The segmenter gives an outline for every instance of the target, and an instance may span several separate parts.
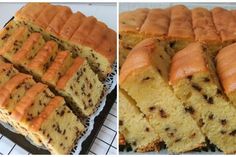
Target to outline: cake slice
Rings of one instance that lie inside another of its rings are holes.
[[[182,49],[192,41],[194,41],[194,33],[192,27],[191,11],[186,7],[182,5],[176,5],[170,8],[170,24],[168,34],[168,40],[170,40],[170,46],[176,51],[180,50]]]
[[[27,68],[29,68],[30,72],[31,70],[33,74],[39,77],[43,77],[42,76],[46,71],[54,59],[58,50],[58,44],[56,42],[52,41],[47,41],[46,43],[35,56],[29,63],[27,66]]]
[[[138,33],[140,30],[144,22],[147,17],[149,10],[150,9],[145,8],[141,8],[133,11],[129,11],[121,13],[119,16],[119,39],[123,41],[125,47],[132,48],[138,43],[143,40],[142,35],[141,37]]]
[[[52,99],[51,100],[39,115],[39,116],[33,119],[31,123],[30,128],[34,133],[38,135],[44,144],[50,151],[53,154],[69,154],[73,147],[77,139],[81,136],[85,129],[83,125],[65,104],[64,99],[61,97],[56,96]]]
[[[135,101],[130,97],[128,96],[126,92],[121,89],[119,89],[119,129],[120,133],[124,135],[124,137],[126,140],[126,142],[130,143],[133,148],[134,151],[141,152],[154,151],[158,151],[159,149],[158,144],[160,141],[159,135],[158,134],[149,123],[144,114],[140,112],[136,105]]]
[[[51,21],[47,27],[46,30],[47,31],[55,35],[59,35],[60,32],[65,23],[72,14],[72,12],[70,8],[69,7],[59,6],[58,7],[58,12],[55,16]]]
[[[236,92],[235,84],[236,82],[235,80],[236,76],[236,65],[234,60],[235,56],[235,52],[236,44],[234,43],[220,50],[217,56],[216,57],[217,72],[219,76],[221,83],[223,87],[224,91],[228,97],[232,102],[234,105],[235,107],[236,105],[236,96],[235,98]]]
[[[72,36],[73,34],[82,23],[84,18],[85,18],[85,15],[80,12],[79,12],[72,14],[67,20],[61,30],[59,36],[60,34],[60,37],[66,40],[69,40]]]
[[[224,46],[228,45],[236,41],[236,20],[229,10],[223,8],[217,7],[211,10],[213,18],[213,19],[216,29],[220,35],[223,45]]]
[[[179,153],[188,151],[204,146],[205,138],[200,129],[192,118],[190,114],[185,111],[183,104],[175,95],[172,89],[168,84],[168,73],[171,60],[169,55],[164,51],[164,48],[159,45],[157,40],[153,39],[146,39],[138,44],[129,54],[126,60],[121,69],[120,76],[120,87],[126,91],[137,103],[136,104],[145,115],[156,132],[158,132],[161,139],[165,142],[167,146],[169,151],[173,153]]]
[[[62,75],[58,81],[57,80],[56,88],[61,94],[65,96],[71,101],[73,105],[71,105],[71,106],[75,112],[79,115],[78,111],[82,112],[83,115],[88,116],[92,114],[96,109],[97,104],[98,105],[99,101],[103,94],[103,85],[99,80],[96,74],[92,71],[87,62],[87,61],[79,57],[78,57],[74,59],[72,64],[63,76]]]
[[[215,56],[217,52],[221,47],[221,41],[220,37],[217,33],[212,17],[211,12],[204,8],[203,8],[197,7],[199,8],[195,8],[191,11],[192,15],[192,23],[195,36],[195,41],[198,41],[205,45],[208,50],[207,51],[213,56]]]
[[[8,39],[1,48],[0,50],[0,54],[5,58],[9,60],[11,60],[13,55],[20,49],[26,39],[29,37],[30,33],[28,29],[26,29],[28,28],[23,26],[18,28],[17,28]]]
[[[216,75],[214,65],[209,54],[208,54],[204,48],[200,43],[196,42],[191,44],[182,50],[176,53],[172,60],[171,70],[170,75],[170,81],[178,98],[182,100],[185,107],[185,112],[189,112],[194,118],[203,132],[209,140],[225,153],[236,153],[236,136],[234,136],[236,119],[235,115],[236,111],[231,102],[227,101],[227,100],[222,91]]]
[[[61,78],[60,77],[64,75],[66,71],[71,65],[73,61],[73,60],[70,53],[67,51],[61,51],[63,52],[58,52],[56,57],[52,64],[51,65],[42,77],[42,81],[46,82],[53,86],[56,86],[57,81]]]
[[[12,60],[11,60],[14,64],[19,65],[24,67],[25,66],[29,63],[32,58],[34,58],[38,51],[42,48],[45,43],[44,39],[43,38],[40,33],[32,33],[29,37],[23,44],[21,48],[12,56]]]

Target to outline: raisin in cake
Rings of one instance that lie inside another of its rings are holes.
[[[200,129],[192,118],[190,114],[186,112],[181,101],[175,96],[171,88],[168,84],[168,73],[170,61],[170,57],[158,43],[156,39],[146,39],[138,44],[129,54],[126,60],[121,69],[120,76],[120,84],[121,88],[125,90],[137,103],[137,105],[147,118],[152,126],[159,134],[161,139],[165,142],[167,146],[169,151],[175,153],[179,153],[189,151],[204,146],[205,138]]]
[[[195,120],[198,124],[202,131],[210,141],[210,142],[214,144],[225,153],[235,153],[236,147],[236,136],[231,135],[235,130],[236,117],[235,116],[236,110],[230,102],[224,96],[217,78],[215,71],[214,65],[211,59],[210,55],[199,42],[195,42],[197,43],[192,43],[182,50],[176,53],[172,60],[170,75],[170,82],[174,89],[175,93],[180,100],[184,101],[185,111],[190,113]]]
[[[204,8],[199,7],[191,10],[192,16],[192,25],[195,36],[195,41],[201,42],[202,44],[206,45],[206,49],[207,48],[209,53],[213,56],[215,56],[217,52],[221,47],[221,41],[220,37],[217,32],[215,27],[211,13],[211,12]]]
[[[159,149],[158,144],[160,141],[159,135],[158,134],[151,126],[143,113],[141,113],[136,105],[135,101],[130,97],[127,94],[124,90],[120,89],[119,90],[119,132],[124,135],[126,142],[130,143],[134,150],[138,152],[143,152],[152,151],[156,150],[157,152]]]
[[[236,90],[235,85],[235,70],[236,66],[235,61],[235,52],[236,44],[234,43],[220,50],[217,56],[216,57],[217,72],[219,76],[221,83],[223,87],[224,91],[228,97],[233,103],[236,107],[236,100],[235,93],[236,95],[235,88]]]
[[[33,31],[42,32],[45,38],[49,38],[55,40],[60,43],[64,47],[72,52],[76,55],[87,58],[88,62],[91,64],[92,68],[98,72],[101,79],[103,79],[112,71],[111,67],[115,59],[116,49],[116,34],[113,30],[109,28],[103,23],[99,21],[93,17],[87,17],[82,14],[78,12],[73,14],[71,10],[67,7],[42,3],[28,3],[16,13],[15,17],[15,21],[21,25],[26,25]],[[28,14],[32,11],[32,15]]]

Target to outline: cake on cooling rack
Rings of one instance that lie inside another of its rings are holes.
[[[89,117],[95,110],[100,101],[100,99],[103,95],[103,84],[100,82],[98,77],[92,70],[86,59],[79,57],[73,57],[69,51],[61,52],[58,45],[55,41],[51,40],[48,41],[42,38],[42,36],[38,33],[31,33],[26,26],[18,26],[11,22],[8,27],[12,27],[11,32],[8,32],[5,27],[1,32],[2,36],[9,34],[10,37],[6,40],[1,40],[1,44],[0,51],[4,52],[2,56],[35,76],[35,77],[51,86],[68,99],[70,105],[77,114],[77,115]],[[20,35],[16,40],[14,34],[18,34],[19,30],[21,31],[27,32],[27,37],[21,37]],[[16,50],[13,52],[5,51],[7,46],[8,49]],[[12,40],[17,41],[21,41],[21,45],[16,44]]]
[[[157,151],[159,150],[159,146],[160,138],[158,134],[149,123],[147,119],[144,114],[140,112],[135,102],[124,90],[120,89],[119,90],[119,95],[120,93],[119,102],[119,131],[124,137],[126,141],[127,142],[131,145],[134,151],[141,152],[153,151]]]
[[[232,136],[232,132],[235,132],[235,127],[236,119],[235,115],[236,111],[232,103],[228,102],[220,86],[216,73],[214,65],[211,59],[211,55],[204,49],[203,45],[198,42],[192,43],[182,50],[176,53],[172,60],[172,63],[170,73],[170,81],[178,98],[184,101],[185,111],[190,113],[196,121],[204,134],[207,138],[221,150],[225,153],[234,153],[236,150],[236,136]]]
[[[129,54],[126,60],[121,69],[120,76],[120,87],[126,91],[135,101],[140,109],[142,113],[144,113],[151,125],[159,135],[161,139],[165,142],[167,146],[169,151],[173,153],[179,153],[188,151],[204,146],[205,138],[200,129],[189,113],[185,111],[183,104],[175,95],[171,88],[168,84],[168,72],[170,65],[171,60],[170,57],[164,49],[159,43],[156,39],[146,39],[138,44]]]
[[[0,74],[4,79],[1,80],[0,89],[0,106],[1,114],[0,118],[11,125],[20,133],[29,138],[37,145],[45,146],[51,153],[56,154],[68,154],[74,146],[75,142],[82,134],[85,128],[78,118],[72,112],[66,105],[64,100],[62,97],[56,96],[50,91],[47,85],[40,83],[36,83],[32,78],[32,76],[18,72],[11,64],[2,61],[0,65],[1,69],[2,67]]]
[[[116,33],[104,24],[93,17],[87,17],[79,12],[73,14],[69,8],[63,6],[53,5],[46,3],[28,3],[16,13],[14,20],[21,25],[27,25],[31,30],[43,33],[43,35],[47,38],[53,39],[57,41],[67,49],[71,51],[74,55],[78,55],[82,57],[86,58],[91,65],[93,69],[97,71],[101,79],[103,79],[111,72],[113,63],[116,55]]]

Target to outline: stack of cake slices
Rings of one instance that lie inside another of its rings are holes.
[[[84,125],[80,121],[67,106],[63,97],[57,96],[51,92],[47,85],[40,83],[35,82],[31,76],[17,71],[12,64],[1,61],[0,64],[0,74],[1,78],[0,85],[0,103],[1,119],[5,122],[10,124],[18,132],[26,136],[31,139],[33,143],[39,146],[43,146],[47,148],[52,154],[68,154],[72,149],[77,139],[81,136],[85,129]]]

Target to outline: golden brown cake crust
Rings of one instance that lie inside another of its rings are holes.
[[[200,8],[200,7],[198,8],[194,8],[192,11],[192,20],[193,28],[195,35],[195,40],[198,41],[205,43],[219,43],[221,42],[220,38],[217,33],[216,29],[214,25],[212,17],[211,12],[204,8]]]
[[[171,17],[169,29],[168,36],[169,39],[181,39],[190,40],[194,40],[194,34],[192,28],[192,26],[191,13],[189,9],[182,5],[177,5],[170,8],[171,10]]]
[[[235,84],[236,82],[236,65],[235,61],[236,53],[236,43],[234,43],[220,50],[217,56],[216,55],[217,67],[218,74],[220,78],[220,79],[226,93],[229,93],[235,90],[236,88]]]
[[[123,81],[124,82],[127,77],[128,76],[133,72],[138,69],[146,67],[152,64],[151,59],[151,53],[154,51],[155,47],[155,39],[150,38],[144,40],[135,46],[130,52],[121,69],[120,74],[120,83],[121,85]]]
[[[91,47],[92,49],[96,49],[98,53],[107,58],[110,64],[114,62],[116,55],[116,32],[109,28],[103,23],[98,21],[95,17],[87,17],[82,14],[78,12],[74,14],[70,15],[70,10],[66,7],[59,6],[42,3],[29,3],[19,11],[15,14],[16,20],[22,21],[22,20],[26,22],[31,21],[45,30],[49,31],[60,38],[65,39],[70,41],[68,42],[73,42],[75,45],[80,44],[83,46]],[[29,15],[29,12],[37,7],[41,8],[41,9],[33,12],[33,16]],[[93,40],[87,41],[87,37],[92,36]],[[102,26],[102,28],[98,34],[97,30],[101,28],[101,25],[105,25],[105,27]],[[103,46],[97,46],[101,44]],[[95,30],[96,34],[93,30]],[[78,34],[79,31],[79,36]]]
[[[154,35],[158,36],[162,36],[163,37],[167,36],[168,32],[169,24],[170,23],[169,10],[167,9],[152,9],[148,11],[147,17],[142,26],[140,30],[141,33]]]
[[[201,44],[199,42],[195,42],[188,45],[187,47],[180,51],[176,53],[172,60],[171,68],[170,73],[170,83],[173,84],[174,84],[179,80],[186,77],[198,72],[205,71],[208,69],[205,63],[203,56],[203,52]]]
[[[222,42],[233,40],[236,40],[236,21],[234,17],[231,13],[231,12],[223,8],[217,7],[211,10],[215,26],[217,30],[221,37]]]
[[[146,18],[149,11],[149,9],[145,8],[141,8],[133,11],[124,12],[119,15],[119,31],[122,32],[138,32],[143,24]]]

